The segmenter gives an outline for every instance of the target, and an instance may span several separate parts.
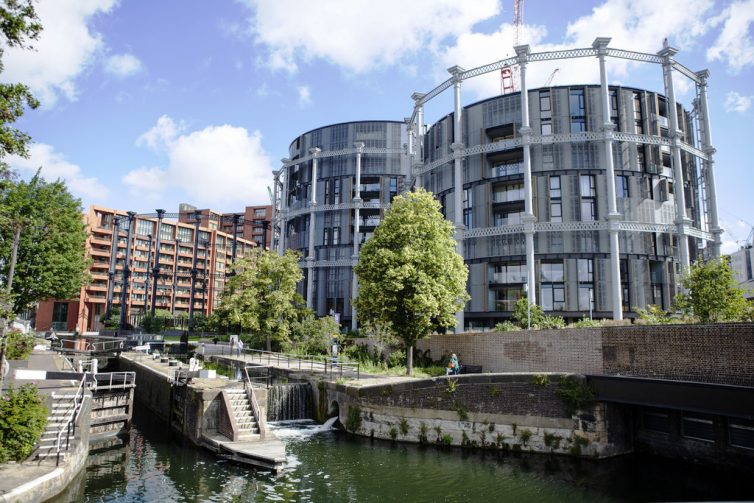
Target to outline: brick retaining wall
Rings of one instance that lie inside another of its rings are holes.
[[[543,330],[504,332],[467,333],[458,335],[438,335],[419,341],[416,348],[423,351],[429,350],[432,358],[436,360],[453,352],[457,353],[462,364],[481,365],[484,372],[552,372],[619,375],[750,386],[754,386],[754,323],[736,323],[735,324],[634,326],[606,327],[583,329]]]

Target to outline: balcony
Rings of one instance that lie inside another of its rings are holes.
[[[506,272],[490,272],[489,277],[489,283],[494,284],[522,284],[527,282],[526,273],[525,271],[508,271]]]

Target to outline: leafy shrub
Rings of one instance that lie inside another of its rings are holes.
[[[389,432],[390,438],[394,441],[397,439],[398,431],[394,426],[391,426]]]
[[[34,344],[33,336],[24,334],[19,331],[13,330],[7,336],[7,341],[5,357],[9,360],[26,360],[32,352]]]
[[[560,329],[565,328],[566,325],[563,317],[559,316],[543,315],[541,321],[537,324],[536,328],[541,329]]]
[[[531,327],[534,328],[540,325],[544,315],[541,307],[533,303],[529,308],[529,302],[527,298],[522,298],[517,301],[514,308],[513,318],[521,328],[526,329],[528,326],[528,316],[531,320]]]
[[[532,431],[524,428],[523,428],[519,430],[519,434],[518,434],[524,446],[527,446],[529,441],[532,436]]]
[[[361,427],[362,421],[361,411],[360,407],[356,405],[357,406],[349,406],[346,422],[345,426],[347,431],[354,433]]]
[[[8,389],[5,395],[0,398],[0,463],[4,463],[10,460],[22,461],[30,455],[46,426],[48,410],[40,397],[36,385],[28,384],[22,386],[16,390],[12,387]]]
[[[596,395],[588,385],[570,376],[562,376],[559,381],[558,386],[558,394],[565,404],[569,414],[573,414],[594,402],[596,399]]]
[[[664,324],[670,324],[674,323],[674,320],[669,313],[665,311],[657,305],[648,305],[646,309],[637,308],[636,310],[638,317],[638,322],[641,324],[653,325]]]
[[[409,431],[409,427],[407,419],[403,418],[400,419],[399,425],[402,436],[406,436],[407,435]]]
[[[444,434],[440,439],[440,443],[445,446],[450,446],[452,443],[453,439],[451,435],[449,434]]]
[[[509,320],[504,321],[496,324],[493,331],[497,332],[518,331],[522,328],[515,323]]]
[[[392,351],[387,361],[389,367],[395,367],[400,366],[405,364],[406,360],[406,352],[402,349]]]
[[[599,327],[601,326],[601,322],[597,320],[591,319],[584,316],[580,321],[575,322],[570,325],[571,328],[588,328]]]
[[[290,346],[290,350],[295,353],[309,355],[328,354],[333,336],[339,334],[339,325],[332,316],[328,316],[320,318],[313,316],[307,316],[300,320],[297,320],[291,323]]]
[[[428,438],[427,434],[429,429],[426,423],[422,422],[420,424],[420,430],[418,435],[418,439],[421,444],[425,444],[428,442]]]
[[[553,450],[556,450],[560,448],[560,444],[562,437],[556,434],[552,433],[544,432],[544,442],[545,446],[549,447]]]
[[[536,386],[543,387],[549,384],[549,376],[545,374],[534,374],[530,380],[531,384],[532,384]]]

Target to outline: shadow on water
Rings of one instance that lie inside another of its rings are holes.
[[[95,451],[91,454],[86,468],[63,495],[53,501],[314,501],[388,502],[393,501],[500,501],[573,502],[737,500],[754,498],[754,483],[748,478],[652,457],[629,456],[600,462],[529,454],[509,455],[488,451],[476,452],[358,438],[305,422],[281,423],[273,426],[287,445],[289,469],[278,477],[220,460],[205,451],[182,443],[180,438],[171,438],[168,426],[137,409],[132,430],[124,446]]]

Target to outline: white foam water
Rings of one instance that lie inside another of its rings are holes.
[[[273,422],[268,423],[269,428],[273,431],[277,437],[284,441],[289,440],[298,440],[305,439],[314,435],[325,432],[335,430],[334,424],[338,420],[337,416],[329,419],[323,424],[319,424],[311,420],[296,420]]]

